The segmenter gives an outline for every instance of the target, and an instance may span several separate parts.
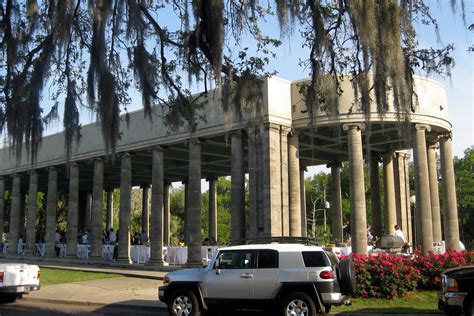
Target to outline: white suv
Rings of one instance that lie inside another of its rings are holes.
[[[230,307],[245,309],[245,308],[271,310],[273,315],[315,315],[319,312],[328,312],[332,305],[351,304],[347,297],[355,293],[355,276],[350,258],[339,262],[334,254],[319,247],[294,243],[277,244],[271,243],[225,247],[218,250],[206,267],[195,269],[184,269],[167,274],[163,279],[164,286],[159,287],[159,299],[167,304],[170,315],[199,315],[201,311],[210,312],[222,312]]]

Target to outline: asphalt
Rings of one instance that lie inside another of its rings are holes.
[[[106,306],[121,307],[146,311],[165,311],[166,305],[158,300],[158,288],[162,283],[163,276],[170,271],[182,268],[181,266],[166,266],[159,269],[155,266],[141,265],[126,265],[113,263],[93,262],[87,262],[75,260],[63,260],[55,258],[42,258],[38,259],[23,257],[6,257],[0,256],[0,263],[25,262],[46,267],[82,271],[118,274],[122,277],[44,286],[38,291],[32,292],[24,296],[24,300],[40,301],[54,303],[94,306],[98,308]],[[366,315],[362,313],[335,313],[347,316]],[[404,314],[404,316],[416,316],[414,315]],[[383,316],[390,316],[388,313]]]

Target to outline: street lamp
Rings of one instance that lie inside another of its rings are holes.
[[[313,237],[316,237],[316,227],[315,229],[316,221],[316,212],[319,211],[323,211],[323,215],[324,217],[323,222],[324,232],[328,231],[327,230],[327,222],[326,209],[327,211],[330,207],[330,203],[327,201],[325,201],[324,204],[324,208],[320,209],[313,209],[312,214],[312,229]]]

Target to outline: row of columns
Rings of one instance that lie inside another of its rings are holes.
[[[250,131],[248,140],[249,156],[250,220],[249,237],[284,236],[302,236],[306,231],[306,216],[304,202],[304,172],[300,167],[298,134],[285,126],[269,124],[262,130]],[[343,129],[347,131],[350,181],[351,224],[353,252],[367,254],[365,189],[362,138],[363,124],[344,124]],[[417,125],[414,143],[416,178],[418,237],[415,244],[425,251],[432,249],[434,231],[441,227],[432,215],[434,194],[429,194],[435,189],[430,180],[430,148],[427,152],[425,130],[429,127]],[[201,217],[201,143],[198,138],[189,139],[189,170],[185,188],[186,194],[185,230],[188,247],[188,264],[200,265]],[[162,264],[162,248],[169,238],[169,205],[167,187],[164,178],[164,154],[160,146],[152,150],[151,230],[149,234],[151,242],[151,259],[153,263]],[[407,195],[408,171],[405,157],[386,155],[384,160],[385,204],[385,233],[391,233],[396,222],[408,228],[409,223]],[[233,241],[246,238],[245,207],[245,177],[243,136],[241,130],[230,133],[232,163],[231,168],[232,212],[231,216]],[[459,241],[450,137],[440,139],[442,171],[446,217],[446,239],[450,247],[457,250],[455,243]],[[85,220],[90,221],[92,249],[91,258],[96,259],[101,257],[102,207],[104,162],[98,158],[94,163],[94,174],[90,217]],[[121,175],[119,237],[119,245],[129,245],[129,234],[131,199],[131,156],[125,152],[121,157]],[[56,223],[57,169],[51,168],[49,172],[46,219],[46,255],[54,254],[54,234]],[[342,208],[340,186],[340,164],[331,164],[333,219],[334,239],[342,240]],[[73,236],[77,229],[79,167],[75,164],[70,165],[68,237]],[[373,157],[370,161],[374,234],[382,236],[378,172],[378,161]],[[217,239],[217,218],[216,179],[210,178],[209,239]],[[21,217],[18,211],[13,211],[10,220],[11,249],[15,249]],[[21,210],[20,177],[16,174],[13,179],[12,200],[12,210]],[[143,187],[143,226],[148,228],[148,187]],[[30,195],[37,196],[37,174],[33,171],[30,175]],[[119,248],[118,261],[130,262],[129,246]],[[69,255],[75,255],[75,238],[68,238],[68,249],[72,250]],[[111,215],[107,206],[107,226],[111,225]],[[0,180],[0,193],[6,189]],[[108,206],[112,204],[111,199],[107,193]],[[35,206],[29,205],[28,210],[33,212]],[[27,238],[28,242],[34,242],[34,238]]]

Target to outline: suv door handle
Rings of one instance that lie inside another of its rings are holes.
[[[239,277],[247,279],[252,278],[253,278],[253,275],[248,273],[245,273],[243,274]]]

